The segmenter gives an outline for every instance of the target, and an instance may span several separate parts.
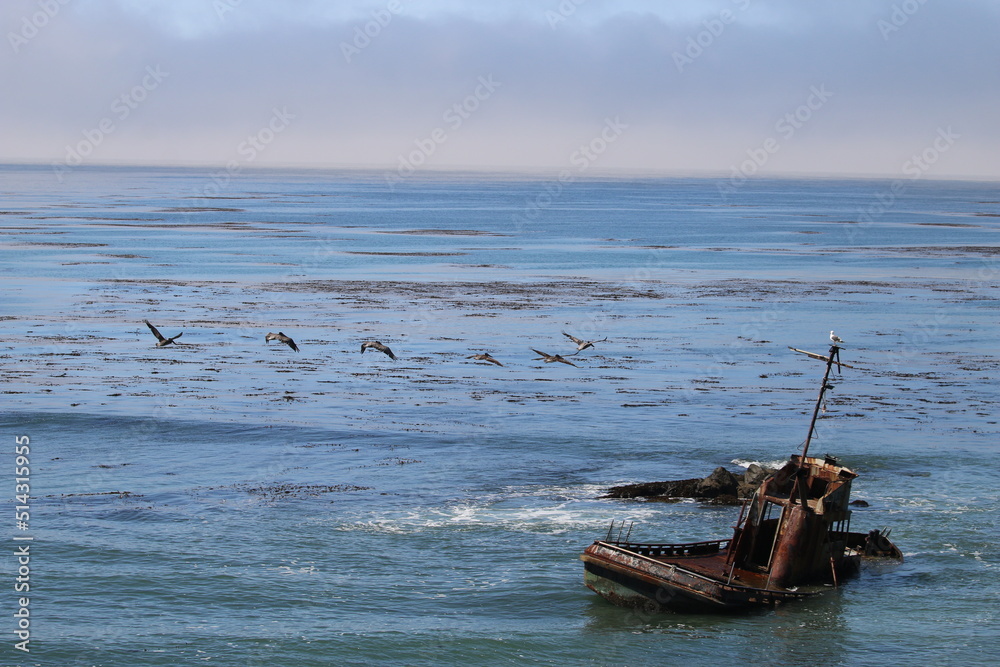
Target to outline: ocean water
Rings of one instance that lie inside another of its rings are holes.
[[[227,180],[200,169],[78,168],[59,181],[47,167],[0,166],[0,428],[7,471],[2,660],[4,665],[774,665],[993,665],[998,659],[997,402],[1000,259],[1000,191],[990,183],[850,180],[757,180],[732,190],[711,179],[593,178],[562,184],[554,174],[419,173],[393,184],[378,172],[246,171]],[[903,564],[869,569],[816,600],[741,617],[651,613],[614,607],[583,587],[579,553],[614,521],[634,521],[633,539],[661,542],[729,537],[739,508],[599,499],[610,485],[705,476],[716,467],[779,462],[800,450],[824,367],[787,347],[826,352],[831,328],[846,340],[841,359],[858,367],[834,377],[811,452],[834,454],[857,472],[852,530],[888,527],[906,557]],[[15,522],[17,440],[29,444],[30,520],[23,530]],[[562,331],[599,342],[562,364],[537,361],[533,349],[567,355],[575,350]],[[17,593],[18,549],[30,544],[30,591]],[[17,649],[18,611],[29,597],[30,653]],[[179,341],[158,349],[143,319]],[[359,347],[372,338],[391,346],[398,360]],[[296,339],[300,353],[263,337],[279,330]],[[504,366],[478,363],[468,356],[488,349]]]

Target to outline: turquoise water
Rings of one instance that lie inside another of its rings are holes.
[[[912,181],[886,206],[890,181],[761,180],[724,194],[712,179],[606,178],[560,184],[554,175],[418,174],[389,188],[381,172],[251,171],[214,190],[210,172],[193,169],[77,169],[59,184],[46,167],[0,167],[0,436],[8,440],[8,504],[14,506],[15,437],[30,437],[30,529],[18,532],[10,511],[1,607],[17,610],[15,537],[31,536],[30,653],[17,651],[13,622],[0,648],[5,665],[694,664],[971,665],[997,662],[997,495],[992,462],[997,453],[998,192],[994,184]],[[728,537],[738,509],[600,500],[611,484],[705,476],[716,466],[780,461],[800,448],[823,368],[787,347],[825,352],[830,328],[847,340],[843,360],[862,367],[835,378],[812,452],[834,454],[856,471],[854,531],[887,526],[907,558],[902,565],[873,570],[814,601],[742,617],[654,614],[612,607],[583,586],[579,553],[614,520],[635,520],[634,537],[654,542]],[[538,362],[530,349],[570,354],[562,330],[603,343],[570,358],[578,367]],[[183,345],[158,348],[142,320],[149,320]],[[370,338],[389,344],[399,360],[359,348]],[[295,338],[301,353],[263,338],[277,329]],[[504,366],[482,365],[466,357],[488,349]]]

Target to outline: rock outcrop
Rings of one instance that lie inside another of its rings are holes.
[[[734,473],[720,466],[705,478],[631,484],[612,487],[601,498],[614,498],[625,499],[642,498],[648,501],[674,501],[684,498],[691,498],[705,500],[717,504],[738,504],[741,500],[751,497],[764,479],[776,471],[756,464],[751,464],[746,471]]]

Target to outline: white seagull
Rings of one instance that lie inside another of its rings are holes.
[[[838,345],[842,343],[843,343],[843,341],[840,337],[835,334],[833,330],[831,330],[830,333],[830,339],[833,344]]]

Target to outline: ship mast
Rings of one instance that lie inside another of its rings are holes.
[[[801,457],[804,464],[814,432],[816,423],[826,389],[833,388],[828,384],[828,380],[833,364],[837,362],[839,368],[839,346],[833,344],[830,349],[827,357],[819,357],[827,361],[826,367],[817,399],[813,412],[809,427],[809,431],[805,440]]]
[[[841,362],[839,357],[840,345],[832,344],[827,355],[810,352],[789,346],[790,350],[803,354],[811,358],[826,362],[826,368],[812,416],[807,437],[804,443],[802,454],[803,460],[807,455],[810,443],[814,434],[815,426],[822,403],[825,391],[832,388],[828,383],[829,376],[834,363],[838,368],[838,372],[843,367],[854,369],[856,366]]]
[[[834,363],[836,363],[839,371],[841,366],[852,368],[850,365],[841,363],[839,359],[839,353],[840,347],[834,342],[826,356],[790,347],[793,351],[804,354],[811,358],[826,361],[826,367],[811,419],[807,436],[805,440],[796,476],[797,480],[795,486],[798,492],[799,500],[804,511],[809,512],[808,499],[808,493],[806,488],[808,473],[808,469],[806,465],[806,459],[811,441],[815,431],[815,426],[826,390],[833,387],[827,383]]]

